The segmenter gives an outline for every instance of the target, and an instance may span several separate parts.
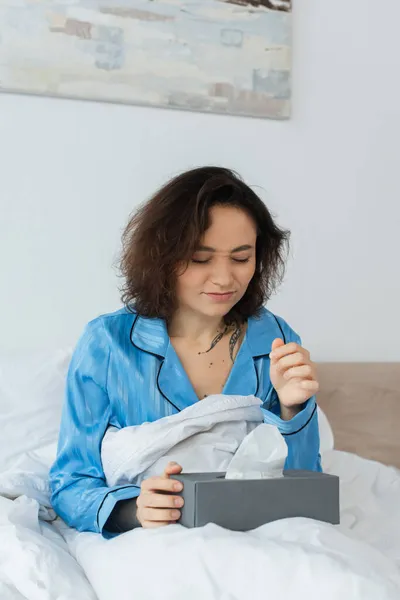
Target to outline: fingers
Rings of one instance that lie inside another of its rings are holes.
[[[301,387],[310,392],[312,392],[312,394],[316,394],[319,390],[319,385],[318,381],[312,380],[304,380],[300,382]]]
[[[137,501],[137,506],[141,507],[152,508],[179,508],[183,506],[184,502],[183,498],[179,496],[175,496],[163,494],[159,494],[152,492],[143,492],[139,497]]]
[[[143,528],[149,529],[153,528],[157,528],[169,525],[175,523],[175,521],[168,521],[164,522],[158,521],[141,521],[141,524]]]
[[[273,351],[276,349],[285,345],[284,340],[280,338],[275,338],[272,343],[271,350]]]
[[[182,507],[184,502],[181,497],[175,497],[151,492],[149,493],[145,493],[140,495],[137,501],[137,517],[143,528],[144,527],[156,527],[168,524],[173,523],[180,519],[181,513],[178,507]]]
[[[175,509],[171,509],[151,508],[145,507],[139,509],[141,523],[146,522],[153,522],[157,524],[163,523],[167,523],[176,522],[180,518],[181,514],[179,510]]]
[[[317,393],[319,389],[319,384],[317,380],[317,376],[315,367],[313,365],[307,364],[299,366],[286,368],[284,366],[283,369],[280,365],[284,359],[281,359],[279,362],[278,370],[282,373],[284,378],[289,381],[298,381],[302,388],[313,394]]]
[[[165,468],[164,472],[164,476],[168,476],[173,474],[177,474],[181,472],[182,468],[178,463],[174,462],[169,462]]]
[[[142,482],[141,487],[142,491],[146,492],[153,491],[159,491],[172,493],[182,491],[183,487],[182,483],[173,479],[171,479],[165,476],[159,477],[155,476],[147,479]]]
[[[289,343],[278,347],[274,347],[275,339],[272,346],[272,350],[270,353],[270,359],[273,363],[277,361],[285,356],[300,352],[304,355],[306,359],[309,359],[310,355],[308,351],[300,345],[294,342]]]
[[[171,462],[165,467],[164,474],[160,477],[151,477],[142,482],[140,495],[136,501],[137,507],[137,511],[136,516],[143,527],[149,528],[160,527],[173,523],[180,519],[181,515],[179,508],[182,508],[184,501],[180,496],[173,495],[174,492],[181,492],[183,488],[183,484],[179,481],[170,478],[170,475],[178,474],[182,471],[182,467],[176,463]]]
[[[283,374],[283,377],[288,380],[295,378],[306,379],[310,380],[314,379],[314,375],[315,375],[313,367],[310,365],[304,365],[300,366],[288,368]]]
[[[143,492],[143,490],[137,500],[137,518],[143,527],[148,528],[152,528],[176,522],[181,516],[181,511],[179,510],[184,504],[183,498],[176,496],[171,496],[164,494],[158,494],[154,492]]]
[[[183,487],[182,483],[169,476],[180,473],[183,469],[180,465],[174,462],[170,462],[166,467],[162,476],[151,477],[143,481],[141,485],[141,492],[137,500],[137,517],[142,526],[146,528],[153,528],[162,526],[173,523],[180,519],[181,513],[179,509],[183,506],[184,502],[183,498],[173,494],[182,491]]]
[[[279,359],[275,361],[274,366],[281,375],[282,375],[289,369],[296,366],[308,365],[309,364],[306,358],[303,353],[299,352],[294,353],[290,354]]]

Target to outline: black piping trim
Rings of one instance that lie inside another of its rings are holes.
[[[269,357],[270,353],[268,352],[269,353],[265,353],[258,355],[254,355],[254,356],[252,355],[253,360],[254,359],[257,359],[265,357]]]
[[[256,365],[254,361],[254,356],[253,358],[253,362],[254,368],[256,372],[257,384],[255,396],[258,397],[259,385],[259,378],[258,371]]]
[[[137,314],[136,313],[130,332],[130,339],[133,345],[134,345],[132,341],[132,336],[133,330],[139,315]]]
[[[96,520],[98,528],[100,529],[99,522],[99,515],[105,501],[109,494],[116,492],[123,489],[133,488],[134,487],[138,488],[138,486],[135,486],[131,484],[132,485],[128,485],[109,490],[104,497],[98,509],[96,517]]]
[[[133,346],[138,349],[151,355],[162,359],[158,372],[156,382],[159,393],[179,412],[181,412],[179,408],[163,393],[159,385],[159,380],[160,372],[164,362],[165,356],[157,354],[141,348],[134,343],[132,339],[133,330],[139,315],[137,314],[131,328],[130,335],[130,340]]]
[[[282,334],[283,339],[285,344],[286,344],[286,338],[281,326],[278,320],[274,314],[272,313],[275,319]]]
[[[157,385],[157,388],[161,395],[179,412],[181,412],[181,410],[163,393],[159,385],[159,378],[162,366],[163,366],[164,361],[162,361],[159,368],[156,381]]]
[[[273,316],[278,326],[283,338],[285,344],[287,343],[286,341],[286,337],[280,324],[278,320],[274,314],[272,313]],[[266,357],[265,356],[269,358],[270,354],[270,352],[265,352],[267,353],[261,353],[263,354],[253,356],[253,359],[264,357]]]
[[[159,358],[164,358],[164,356],[156,353],[151,352],[142,348],[134,343],[132,339],[133,331],[136,324],[137,320],[139,316],[137,313],[136,315],[130,331],[130,340],[133,346],[139,350],[140,350],[149,354],[150,354]]]
[[[288,433],[282,433],[283,436],[290,436],[298,433],[301,431],[309,424],[313,417],[317,409],[317,404],[315,404],[314,408],[311,415],[307,421],[301,428],[296,431]]]

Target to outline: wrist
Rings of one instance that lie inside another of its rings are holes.
[[[137,498],[131,499],[121,500],[117,502],[104,528],[111,533],[123,533],[138,527],[141,527],[141,523],[137,517]]]
[[[280,405],[280,418],[285,421],[289,421],[295,417],[301,411],[301,407],[300,405],[296,405],[291,407],[287,407],[281,404]]]

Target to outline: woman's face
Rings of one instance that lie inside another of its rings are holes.
[[[177,279],[177,291],[179,307],[185,310],[189,310],[209,316],[218,316],[223,317],[243,296],[255,272],[256,256],[256,226],[252,219],[242,210],[232,207],[215,206],[210,209],[210,225],[203,237],[187,268]]]

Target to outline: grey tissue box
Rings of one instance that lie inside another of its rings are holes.
[[[181,494],[185,501],[181,514],[180,524],[190,528],[203,526],[208,523],[214,523],[230,530],[245,531],[253,529],[271,521],[292,517],[306,517],[334,524],[340,523],[339,488],[339,477],[310,471],[293,470],[284,472],[284,476],[280,478],[247,480],[233,479],[225,479],[225,473],[184,473],[172,476],[183,483],[184,488]]]

